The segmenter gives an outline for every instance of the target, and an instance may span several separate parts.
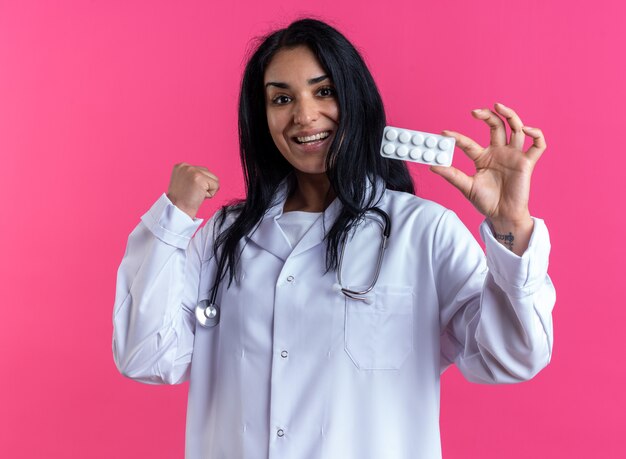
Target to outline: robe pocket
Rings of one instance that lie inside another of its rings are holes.
[[[399,369],[413,350],[413,316],[414,296],[411,286],[381,286],[374,289],[374,294],[370,293],[372,304],[346,297],[345,304],[345,350],[357,367],[362,370],[380,370]]]

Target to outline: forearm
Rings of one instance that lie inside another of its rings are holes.
[[[482,235],[486,245],[489,274],[482,293],[481,318],[476,337],[486,361],[493,358],[492,371],[500,366],[514,379],[523,380],[531,377],[549,362],[552,348],[552,321],[551,314],[555,301],[555,291],[547,272],[550,248],[549,236],[543,220],[531,218],[532,228],[524,247],[518,247],[521,253],[517,256],[513,251],[502,250],[502,243],[494,237],[489,239],[489,228],[485,225],[482,229]]]
[[[114,330],[113,351],[116,364],[123,375],[148,383],[176,383],[183,378],[189,361],[193,344],[193,307],[197,294],[197,280],[199,276],[200,264],[197,247],[187,247],[198,224],[191,225],[184,231],[180,231],[184,220],[178,225],[170,223],[172,210],[162,198],[142,219],[129,238],[127,248],[118,272],[116,299],[113,317]]]
[[[152,236],[147,229],[140,226],[132,234],[128,244],[127,251],[118,271],[116,298],[113,317],[113,352],[115,362],[120,372],[127,377],[148,383],[170,383],[179,378],[181,370],[175,370],[176,361],[181,362],[181,350],[187,346],[189,332],[184,310],[181,306],[183,294],[183,280],[186,261],[184,251],[167,245]]]
[[[549,236],[542,220],[535,219],[530,239],[522,256],[518,256],[496,240],[493,229],[486,221],[481,227],[481,234],[487,248],[487,261],[489,272],[484,280],[485,268],[474,260],[478,255],[468,248],[461,246],[466,254],[465,262],[475,264],[475,274],[471,277],[481,278],[482,290],[478,291],[475,282],[467,282],[458,289],[450,287],[450,279],[461,277],[454,273],[455,268],[462,269],[465,264],[454,265],[449,262],[452,258],[446,253],[446,272],[439,274],[446,280],[444,292],[454,291],[454,297],[444,301],[447,310],[455,312],[453,316],[444,316],[445,333],[442,337],[442,350],[447,360],[455,362],[468,380],[483,383],[507,383],[523,381],[531,378],[550,361],[552,342],[552,328],[551,313],[555,298],[554,288],[547,274],[548,257],[550,249]],[[460,241],[454,241],[455,247],[459,249]]]

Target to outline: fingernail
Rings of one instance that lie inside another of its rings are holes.
[[[472,110],[472,112],[477,113],[482,111],[482,109],[476,109]]]

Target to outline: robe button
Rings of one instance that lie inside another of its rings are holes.
[[[295,277],[291,275],[287,277],[287,281],[291,283],[292,282],[293,282],[295,278],[293,278]]]
[[[284,436],[284,432],[283,429],[278,429],[277,432],[278,437],[282,437]]]
[[[287,358],[288,354],[289,353],[285,350],[283,350],[280,355],[281,355],[282,358]]]

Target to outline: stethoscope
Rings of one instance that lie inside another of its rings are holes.
[[[391,221],[389,215],[378,207],[372,207],[364,211],[363,218],[375,221],[381,228],[382,235],[379,248],[375,272],[372,280],[368,287],[362,290],[353,290],[343,286],[342,277],[342,270],[343,262],[346,246],[346,240],[343,241],[339,257],[337,273],[337,281],[333,286],[333,290],[342,293],[349,298],[371,304],[372,300],[368,295],[376,285],[380,272],[384,255],[391,230]],[[217,325],[220,320],[220,306],[216,303],[218,288],[220,280],[219,276],[222,270],[220,266],[217,270],[210,298],[200,301],[195,308],[195,315],[198,322],[203,328],[211,328]],[[381,219],[372,216],[367,216],[368,211],[374,213]],[[220,260],[221,265],[224,260]]]

